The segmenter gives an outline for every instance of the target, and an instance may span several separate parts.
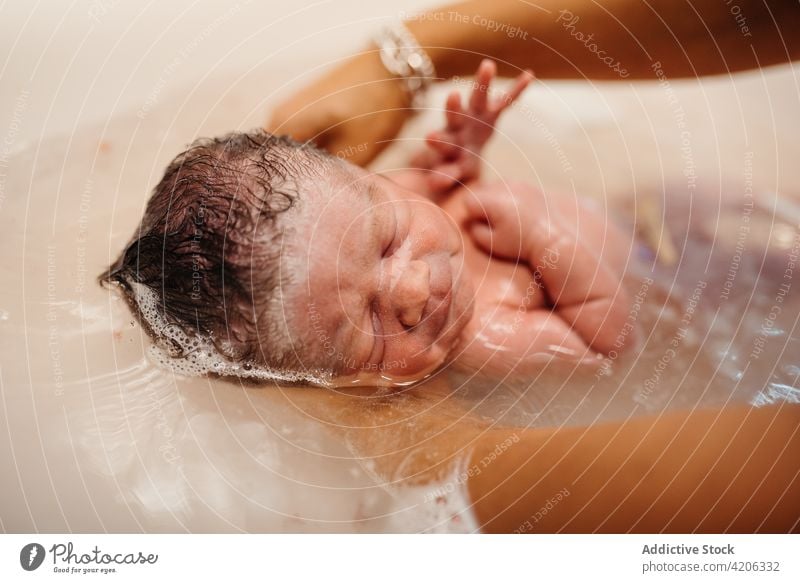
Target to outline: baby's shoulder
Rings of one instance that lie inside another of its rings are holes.
[[[544,203],[551,199],[545,192],[530,183],[516,179],[499,179],[491,181],[473,181],[462,184],[454,189],[448,199],[451,204],[464,204],[464,199],[474,193],[480,193],[485,195],[501,197],[510,195],[515,198],[528,204],[535,203]],[[554,200],[559,199],[555,196]]]
[[[545,213],[558,212],[561,205],[557,197],[551,197],[530,183],[514,179],[500,179],[491,181],[474,181],[462,184],[455,188],[444,201],[440,202],[440,206],[463,228],[463,219],[469,215],[468,211],[467,202],[470,198],[476,195],[486,200],[501,199],[510,197],[514,199],[519,207],[528,211],[535,210]]]

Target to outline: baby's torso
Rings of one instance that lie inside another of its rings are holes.
[[[625,250],[624,240],[614,227],[598,211],[574,197],[548,197],[528,184],[470,184],[454,191],[441,206],[462,230],[465,253],[465,267],[475,289],[474,315],[469,325],[465,328],[461,354],[479,366],[491,359],[499,350],[517,360],[544,354],[575,355],[580,358],[587,353],[586,343],[562,317],[547,294],[546,288],[535,277],[528,263],[523,260],[515,262],[491,257],[473,241],[467,223],[469,215],[464,201],[471,189],[499,190],[513,187],[519,200],[530,201],[531,207],[553,217],[558,216],[560,220],[548,220],[548,228],[555,237],[579,238],[591,251],[603,249],[598,254],[612,269],[621,272],[624,266]],[[558,234],[552,229],[567,229],[569,233]]]

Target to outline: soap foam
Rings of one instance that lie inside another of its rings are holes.
[[[184,376],[200,376],[211,374],[222,376],[230,376],[246,379],[296,384],[302,383],[328,387],[331,381],[331,374],[323,371],[302,372],[282,371],[263,366],[253,362],[238,362],[231,360],[221,353],[210,338],[188,333],[177,324],[168,322],[165,316],[160,312],[156,292],[144,285],[126,278],[126,282],[131,292],[133,301],[142,319],[153,335],[155,342],[148,350],[150,358],[158,365]]]

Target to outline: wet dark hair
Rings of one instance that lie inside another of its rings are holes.
[[[339,160],[311,146],[259,130],[245,133],[231,133],[221,137],[196,141],[169,164],[162,179],[155,188],[136,234],[118,259],[100,279],[102,283],[118,283],[150,334],[154,333],[138,310],[131,284],[142,284],[154,292],[160,313],[168,323],[177,325],[190,336],[198,334],[210,339],[219,352],[236,361],[253,361],[273,368],[297,370],[302,364],[282,333],[280,323],[268,313],[287,276],[279,274],[281,238],[292,230],[291,221],[285,218],[287,211],[301,204],[302,186]]]

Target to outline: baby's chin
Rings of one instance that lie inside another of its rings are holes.
[[[400,387],[412,385],[429,377],[449,362],[454,348],[457,344],[463,325],[459,319],[432,347],[428,348],[423,359],[418,355],[410,355],[406,358],[400,357],[395,360],[377,365],[366,366],[350,375],[338,376],[331,381],[331,385],[335,387],[365,386],[374,387]]]
[[[377,387],[400,387],[412,385],[425,379],[437,370],[443,363],[432,362],[428,366],[411,369],[387,369],[379,367],[364,369],[353,375],[334,378],[331,382],[332,386],[341,388],[354,386]]]

